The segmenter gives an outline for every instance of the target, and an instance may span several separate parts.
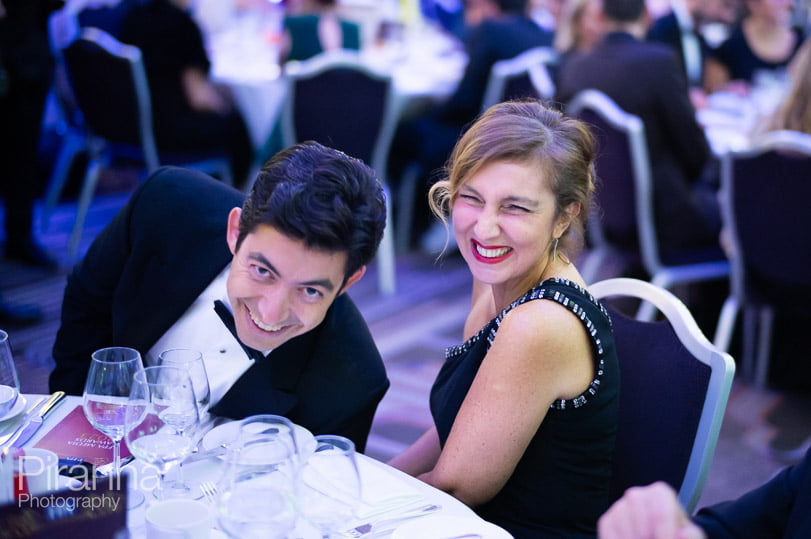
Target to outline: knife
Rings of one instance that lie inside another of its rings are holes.
[[[339,533],[345,537],[356,538],[360,538],[371,534],[371,536],[376,536],[388,531],[393,531],[396,526],[402,522],[427,515],[435,512],[442,508],[440,505],[432,504],[428,504],[393,517],[381,519],[373,522],[366,523]]]
[[[50,396],[47,400],[36,409],[29,413],[23,424],[23,428],[18,430],[16,434],[6,443],[10,447],[20,447],[28,441],[41,426],[45,415],[65,397],[65,391],[57,391]]]

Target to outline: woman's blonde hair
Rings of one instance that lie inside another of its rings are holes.
[[[793,130],[811,134],[811,39],[807,38],[798,50],[789,67],[789,74],[791,82],[787,93],[776,109],[766,120],[763,131],[784,130]]]
[[[546,107],[539,100],[517,100],[496,104],[483,113],[470,127],[458,141],[446,165],[444,178],[433,185],[429,192],[429,201],[432,210],[442,221],[447,222],[447,217],[463,185],[482,168],[494,162],[506,162],[520,164],[537,164],[537,172],[547,179],[556,200],[555,219],[559,217],[571,203],[580,203],[580,211],[561,238],[559,247],[572,257],[582,248],[584,230],[594,191],[594,165],[595,143],[593,135],[584,122],[564,116],[561,112]]]

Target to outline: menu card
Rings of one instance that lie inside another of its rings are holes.
[[[41,439],[34,447],[47,449],[56,453],[61,460],[80,462],[87,462],[97,466],[113,462],[113,443],[107,436],[92,426],[84,414],[82,405],[78,405],[70,412]],[[121,445],[121,458],[131,455],[123,439]]]

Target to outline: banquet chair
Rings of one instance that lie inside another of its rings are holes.
[[[287,89],[281,115],[282,142],[285,147],[303,141],[314,140],[362,160],[375,170],[383,185],[386,196],[386,224],[382,241],[376,256],[379,289],[384,294],[393,294],[396,289],[396,275],[391,196],[386,179],[388,153],[399,116],[400,103],[395,93],[391,75],[374,70],[363,62],[357,52],[342,50],[326,51],[304,62],[288,62],[284,67]]]
[[[767,133],[754,140],[747,149],[728,152],[722,156],[721,204],[724,226],[729,232],[733,254],[731,258],[730,293],[721,310],[714,341],[721,350],[728,350],[738,312],[744,309],[744,323],[742,355],[742,367],[745,374],[754,378],[755,385],[764,386],[768,378],[772,328],[775,310],[806,309],[811,297],[811,287],[808,277],[811,266],[811,239],[797,219],[807,214],[807,206],[811,193],[811,134],[785,130]]]
[[[689,514],[698,502],[713,458],[735,371],[734,359],[710,343],[702,333],[687,307],[671,292],[643,280],[627,278],[611,278],[594,283],[588,289],[605,305],[611,317],[621,377],[618,427],[610,487],[611,503],[619,498],[627,488],[664,480],[677,491],[679,500]],[[630,299],[648,302],[660,311],[664,318],[653,322],[638,320],[622,312],[615,301]]]
[[[548,100],[554,96],[555,86],[548,67],[558,62],[558,54],[552,47],[534,47],[512,58],[495,62],[491,70],[482,103],[482,111],[499,102],[517,98],[532,97]]]
[[[566,106],[567,115],[578,118],[591,125],[598,142],[596,165],[598,184],[596,195],[598,210],[590,213],[587,229],[590,249],[582,265],[582,274],[587,283],[593,281],[609,257],[621,260],[626,265],[640,265],[650,277],[653,284],[670,290],[676,284],[704,281],[723,278],[729,274],[729,262],[723,258],[709,259],[703,250],[679,252],[678,260],[662,260],[656,232],[652,175],[643,122],[640,118],[624,111],[608,96],[596,89],[587,89],[578,93]],[[636,316],[649,321],[656,313],[651,304],[643,303]]]
[[[77,212],[67,249],[68,263],[72,262],[77,252],[85,219],[96,188],[101,170],[118,158],[142,163],[147,173],[154,172],[160,165],[173,165],[192,168],[216,175],[230,185],[234,184],[230,172],[230,161],[225,154],[211,153],[180,153],[160,151],[156,144],[153,129],[150,93],[141,53],[138,48],[123,44],[102,30],[92,27],[83,29],[77,38],[61,51],[71,93],[81,114],[88,160],[77,204]],[[49,186],[46,195],[46,215],[50,213],[61,193],[68,175],[66,171],[62,170],[55,174],[56,180]]]

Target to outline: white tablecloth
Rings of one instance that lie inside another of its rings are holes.
[[[437,504],[442,507],[435,515],[462,517],[484,522],[468,507],[448,494],[372,458],[359,454],[358,458],[364,502],[360,511],[361,518],[352,526],[379,518],[385,518],[425,504]],[[184,477],[191,481],[206,479],[216,481],[223,462],[217,457],[183,465]],[[42,427],[25,446],[33,446],[54,426],[58,423],[82,401],[80,397],[68,396],[47,417]],[[136,460],[124,467],[123,472],[130,475],[131,480],[136,478],[129,487],[137,487],[137,483],[154,484],[154,468],[144,466]],[[145,535],[143,520],[144,505],[127,516],[131,538],[136,539]],[[305,523],[300,521],[295,538],[316,539],[319,534]],[[152,500],[151,492],[146,492],[146,505]],[[39,395],[27,395],[31,404]]]

